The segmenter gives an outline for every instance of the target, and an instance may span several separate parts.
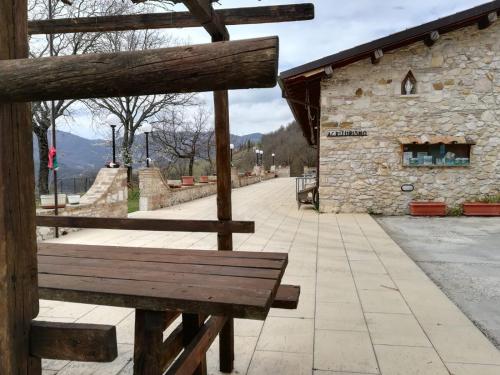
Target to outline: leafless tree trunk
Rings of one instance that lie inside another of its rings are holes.
[[[211,161],[214,144],[213,129],[209,125],[209,114],[203,106],[199,106],[196,112],[188,119],[185,118],[186,114],[182,111],[175,110],[161,113],[158,120],[154,124],[153,138],[160,152],[165,153],[174,162],[181,163],[185,159],[188,163],[188,174],[192,177],[195,161],[198,159]]]
[[[130,182],[133,161],[133,146],[136,134],[145,123],[154,120],[159,113],[173,107],[192,105],[194,96],[190,94],[170,94],[166,95],[156,95],[121,97],[87,100],[86,103],[95,117],[100,118],[102,123],[103,117],[111,113],[118,119],[119,125],[117,132],[122,135],[121,142],[121,154],[123,163],[128,167],[128,181]],[[168,47],[172,43],[171,39],[155,31],[144,30],[146,31],[132,31],[107,33],[100,39],[98,48],[100,52],[135,51],[164,47]]]
[[[29,0],[29,11],[30,19],[49,19],[48,1],[52,1],[53,14],[54,18],[61,17],[76,17],[118,14],[124,14],[130,11],[133,5],[119,0],[74,0],[70,6],[54,0]],[[32,120],[33,131],[37,138],[39,149],[39,163],[38,186],[40,194],[48,194],[49,180],[48,157],[49,144],[48,139],[48,131],[51,125],[51,117],[50,102],[33,102],[32,107],[33,122]],[[76,33],[70,34],[54,35],[54,56],[83,54],[96,51],[97,42],[103,33]],[[49,56],[49,41],[48,36],[37,36],[30,39],[30,57],[35,58]],[[71,115],[70,108],[76,100],[61,100],[55,102],[54,120],[62,117]]]

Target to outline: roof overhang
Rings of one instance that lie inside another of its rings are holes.
[[[461,28],[477,24],[479,28],[485,28],[492,22],[490,17],[500,15],[500,0],[495,0],[488,3],[433,21],[376,40],[317,60],[283,72],[279,76],[278,81],[282,90],[283,96],[287,101],[296,120],[300,125],[304,135],[310,144],[316,144],[317,132],[319,128],[320,108],[320,84],[323,77],[332,75],[334,70],[366,58],[374,58],[377,54],[391,51],[423,40],[429,46],[433,44],[437,36],[451,32]]]

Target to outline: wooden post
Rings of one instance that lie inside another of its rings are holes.
[[[222,221],[232,221],[231,181],[230,148],[229,113],[228,102],[228,91],[216,91],[214,94],[214,108],[215,124],[216,146],[217,189],[217,209],[218,219]],[[229,373],[233,371],[234,351],[234,320],[229,318],[220,333],[219,337],[220,343],[219,347],[220,351],[220,371]],[[233,244],[232,233],[218,233],[218,250],[223,251],[229,251],[233,250]]]
[[[2,375],[23,374],[41,374],[40,359],[29,356],[29,342],[31,321],[38,315],[38,299],[35,212],[34,167],[32,153],[32,134],[30,104],[14,104],[0,103],[0,124],[2,131],[0,138],[0,365]],[[24,58],[28,57],[27,24],[27,0],[0,0],[0,60]]]
[[[184,347],[188,347],[196,336],[203,325],[204,324],[204,320],[202,316],[197,314],[182,313],[183,331],[183,343]],[[207,368],[206,355],[204,352],[201,354],[200,363],[196,368],[192,375],[207,375]]]
[[[165,328],[165,312],[159,312],[136,309],[135,316],[134,362],[133,374],[144,374],[159,375],[164,372],[162,366],[163,342],[163,332]]]

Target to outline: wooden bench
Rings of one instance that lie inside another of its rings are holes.
[[[265,319],[271,307],[292,309],[297,307],[301,287],[280,284],[288,261],[286,253],[210,251],[206,250],[182,250],[41,243],[38,250],[39,294],[41,298],[46,299],[134,308],[136,312],[134,358],[134,374],[162,374],[167,370],[167,374],[206,374],[206,363],[205,354],[213,341],[229,318]],[[183,322],[163,341],[163,332],[181,314]]]

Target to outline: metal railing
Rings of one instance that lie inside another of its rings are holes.
[[[87,192],[95,181],[95,176],[83,176],[79,177],[74,177],[58,179],[57,183],[58,189],[57,188],[58,194],[83,194]],[[54,190],[54,184],[52,180],[49,186],[49,194],[53,194]],[[36,194],[38,198],[40,196],[38,189],[37,188]]]

